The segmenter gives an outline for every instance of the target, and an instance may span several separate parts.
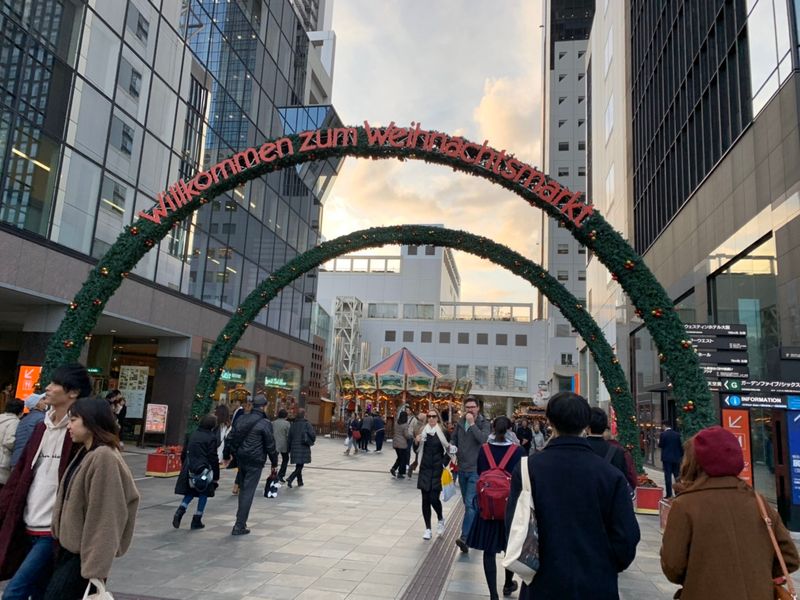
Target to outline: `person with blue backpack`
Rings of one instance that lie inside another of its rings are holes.
[[[466,540],[469,547],[483,551],[483,566],[491,600],[498,600],[496,555],[505,550],[507,541],[505,522],[506,503],[510,492],[511,474],[525,454],[525,450],[518,444],[513,443],[509,438],[511,422],[507,416],[501,416],[494,420],[493,433],[488,442],[482,445],[477,461],[477,494],[478,512]],[[503,596],[510,596],[519,586],[513,579],[513,573],[506,568],[503,589]]]
[[[190,435],[182,453],[182,467],[175,488],[175,493],[184,497],[174,515],[172,523],[174,528],[179,528],[182,519],[193,499],[198,497],[198,504],[190,526],[191,530],[204,528],[202,521],[203,514],[209,497],[213,497],[219,481],[220,473],[217,448],[219,443],[217,431],[217,417],[211,413],[202,418],[196,431]]]

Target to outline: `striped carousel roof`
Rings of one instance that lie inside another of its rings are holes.
[[[432,377],[441,377],[442,375],[429,364],[415,355],[405,347],[369,368],[368,371],[378,375],[388,372],[395,372],[406,375],[413,375],[419,373]]]

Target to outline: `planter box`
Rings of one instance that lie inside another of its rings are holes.
[[[145,475],[159,477],[170,477],[179,476],[181,469],[181,459],[179,454],[154,454],[148,454]]]
[[[671,507],[672,499],[662,499],[659,503],[660,530],[662,534],[666,526],[669,513]]]
[[[636,487],[636,501],[635,512],[639,514],[650,514],[654,515],[659,514],[659,503],[663,496],[663,489],[659,487]]]

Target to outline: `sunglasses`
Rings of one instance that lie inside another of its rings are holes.
[[[438,415],[432,414],[428,414],[427,417],[430,418],[438,418]]]

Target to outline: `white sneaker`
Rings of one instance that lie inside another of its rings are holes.
[[[423,535],[423,539],[426,540],[430,540],[432,536],[432,534],[431,529],[426,529]]]
[[[440,536],[444,534],[445,530],[445,523],[444,519],[443,519],[438,522],[437,529],[437,535]]]

